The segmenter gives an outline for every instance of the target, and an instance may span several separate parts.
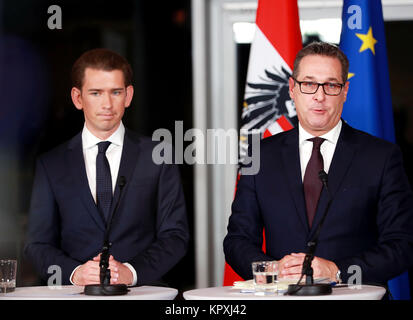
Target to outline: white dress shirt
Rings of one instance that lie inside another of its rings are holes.
[[[103,141],[92,134],[85,125],[82,132],[82,143],[85,165],[89,186],[96,204],[96,159],[98,152],[98,148],[97,144]],[[106,141],[112,142],[111,143],[106,151],[106,156],[108,160],[110,167],[112,183],[112,192],[114,193],[123,148],[123,144],[125,129],[121,122],[118,128]]]
[[[342,126],[341,119],[336,126],[328,132],[320,137],[326,139],[321,145],[320,150],[323,157],[324,167],[324,172],[328,173],[334,153],[341,130]],[[301,176],[303,181],[306,168],[312,154],[313,142],[307,140],[314,137],[303,128],[299,122],[299,148],[301,171]]]
[[[82,133],[82,146],[85,164],[86,172],[91,193],[96,204],[96,159],[98,152],[98,148],[97,144],[103,141],[110,141],[111,143],[106,152],[106,156],[108,160],[111,172],[112,186],[112,192],[114,193],[115,188],[120,165],[121,157],[123,148],[123,144],[125,132],[125,128],[122,122],[121,122],[118,128],[108,139],[104,140],[99,139],[90,132],[85,124]],[[124,263],[131,271],[133,275],[133,280],[132,285],[136,285],[137,281],[137,275],[133,266],[128,263]],[[74,269],[70,277],[70,281],[72,282],[73,273],[81,266]]]

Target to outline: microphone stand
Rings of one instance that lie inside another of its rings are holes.
[[[290,295],[306,296],[323,295],[327,295],[332,293],[332,288],[330,283],[322,283],[314,284],[313,273],[313,269],[311,265],[312,261],[314,257],[315,250],[318,243],[318,237],[330,206],[332,201],[332,198],[327,186],[327,181],[328,177],[324,170],[319,171],[319,177],[323,184],[329,196],[328,202],[322,218],[314,236],[312,240],[307,243],[308,250],[303,263],[302,270],[302,274],[296,285],[295,283],[288,286],[287,294]],[[306,276],[305,284],[300,284],[301,281],[304,275]]]
[[[99,266],[100,268],[100,284],[94,285],[86,285],[84,291],[85,295],[102,296],[120,295],[124,295],[128,293],[127,285],[123,284],[110,284],[110,279],[109,258],[109,250],[112,245],[109,241],[109,235],[112,222],[114,214],[117,211],[121,197],[123,188],[126,184],[126,180],[124,176],[120,176],[118,181],[118,185],[120,190],[119,198],[117,204],[112,212],[109,220],[106,229],[102,251],[101,253]]]

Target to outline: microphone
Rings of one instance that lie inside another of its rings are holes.
[[[110,247],[113,245],[109,241],[110,230],[112,225],[113,218],[118,208],[121,198],[123,189],[126,184],[126,178],[123,176],[119,176],[117,184],[119,188],[119,197],[117,203],[112,211],[107,223],[105,233],[99,266],[100,268],[100,285],[86,285],[84,291],[85,295],[102,296],[120,295],[124,295],[128,293],[127,285],[123,284],[110,284],[110,279],[109,258],[110,254],[109,253]]]
[[[313,273],[313,269],[311,265],[318,242],[318,238],[323,225],[330,206],[333,199],[329,191],[328,186],[328,174],[323,170],[319,170],[319,178],[327,192],[328,196],[328,202],[326,208],[312,240],[307,243],[308,251],[304,259],[302,270],[302,274],[297,284],[289,285],[287,293],[289,295],[307,296],[322,295],[327,295],[332,293],[332,288],[330,283],[322,283],[314,284]],[[305,284],[300,284],[301,281],[304,275],[306,276],[306,280]]]

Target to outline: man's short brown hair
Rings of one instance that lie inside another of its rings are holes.
[[[110,50],[103,48],[97,48],[85,52],[77,59],[72,68],[71,76],[72,82],[72,86],[81,89],[83,85],[84,77],[86,68],[106,71],[121,70],[124,76],[125,87],[126,87],[132,84],[132,69],[130,65],[127,60],[118,54]]]
[[[293,78],[297,79],[298,74],[299,70],[299,65],[301,61],[305,56],[312,55],[318,55],[336,58],[339,60],[342,68],[342,77],[343,83],[347,82],[349,66],[349,62],[346,56],[341,49],[336,46],[335,45],[323,42],[312,42],[299,51],[295,59],[293,68]]]

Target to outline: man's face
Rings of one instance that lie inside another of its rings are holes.
[[[130,105],[133,95],[133,86],[125,87],[123,72],[119,70],[108,71],[86,68],[84,76],[83,83],[81,90],[74,87],[71,93],[73,102],[78,110],[83,110],[85,119],[85,123],[88,129],[96,136],[104,140],[117,130],[126,108]]]
[[[289,83],[290,96],[294,101],[299,121],[303,128],[308,132],[316,136],[320,136],[331,130],[337,124],[341,117],[343,106],[346,99],[349,84],[347,82],[338,96],[329,96],[324,93],[322,86],[319,87],[316,93],[312,94],[305,94],[300,91],[299,85],[290,77]],[[330,82],[331,83],[343,83],[341,70],[342,72],[340,61],[336,58],[318,55],[311,55],[303,57],[299,65],[299,72],[297,76],[297,81],[308,81],[320,83]]]

